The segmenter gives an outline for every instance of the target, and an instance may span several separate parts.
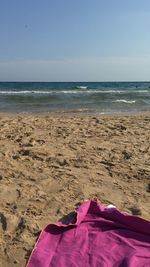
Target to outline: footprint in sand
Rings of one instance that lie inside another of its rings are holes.
[[[136,206],[133,206],[128,209],[132,212],[133,215],[142,215],[141,209],[140,208]]]
[[[7,227],[7,221],[5,215],[2,213],[0,213],[0,222],[2,226],[3,231],[6,231]]]

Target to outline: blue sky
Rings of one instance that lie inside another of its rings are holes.
[[[0,0],[0,80],[3,81],[118,81],[150,80],[150,0],[48,0]]]

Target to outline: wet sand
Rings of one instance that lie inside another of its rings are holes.
[[[42,229],[48,224],[56,221],[66,214],[73,210],[77,204],[85,199],[97,199],[106,205],[111,203],[117,206],[117,208],[142,217],[146,219],[150,219],[149,207],[150,195],[150,114],[146,113],[141,115],[119,116],[72,116],[20,115],[0,114],[0,210],[0,246],[0,255],[3,267],[21,266],[25,266],[34,245]]]

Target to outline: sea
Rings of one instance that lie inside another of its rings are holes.
[[[150,82],[0,82],[0,112],[23,113],[42,113],[65,114],[109,114],[132,113],[150,111]]]

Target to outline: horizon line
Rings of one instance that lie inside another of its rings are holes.
[[[13,81],[1,80],[0,83],[4,82],[9,83],[9,82],[11,83],[15,82],[14,83],[20,82],[21,83],[27,83],[31,82],[32,83],[38,83],[36,82],[41,83],[39,82],[44,83],[113,83],[113,82],[115,83],[120,82],[127,83],[131,82],[132,83],[149,82],[150,82],[150,80],[142,80],[138,81],[134,80],[124,81],[125,80],[111,81],[37,81],[33,80],[29,81],[22,81],[24,80],[20,81],[19,80],[17,81],[18,80]]]

